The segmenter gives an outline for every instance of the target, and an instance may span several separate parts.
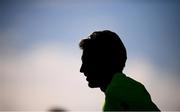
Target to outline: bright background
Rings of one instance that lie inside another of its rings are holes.
[[[104,94],[98,89],[92,89],[88,88],[84,75],[79,73],[79,69],[81,65],[81,51],[78,46],[80,39],[85,38],[95,31],[108,29],[117,33],[121,38],[127,48],[128,58],[124,72],[129,76],[143,83],[150,93],[153,100],[161,110],[180,110],[180,73],[180,54],[179,50],[180,34],[180,1],[170,0],[136,0],[136,2],[133,0],[73,0],[0,0],[0,110],[20,110],[45,111],[55,107],[59,107],[68,110],[101,110],[104,102]]]

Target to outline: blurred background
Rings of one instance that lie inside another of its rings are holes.
[[[128,55],[128,58],[124,72],[129,76],[143,83],[151,95],[153,102],[162,110],[169,111],[180,110],[180,73],[180,25],[180,1],[176,0],[116,0],[0,0],[0,111],[13,111],[17,110],[30,111],[46,111],[56,109],[74,111],[101,111],[104,101],[104,94],[98,89],[90,89],[88,86],[84,76],[79,71],[81,64],[81,51],[78,46],[80,40],[87,37],[93,32],[99,30],[110,30],[115,32],[120,36],[126,47]]]

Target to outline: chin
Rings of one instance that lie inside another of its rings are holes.
[[[90,83],[88,83],[88,86],[91,88],[95,88],[99,87],[98,84]]]

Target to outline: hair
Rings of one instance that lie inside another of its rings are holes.
[[[95,52],[97,56],[99,56],[103,58],[112,65],[115,72],[122,72],[122,71],[125,66],[126,61],[127,57],[126,49],[124,45],[121,40],[117,34],[113,32],[108,30],[103,30],[105,31],[96,31],[91,34],[88,38],[80,40],[79,47],[83,50]]]

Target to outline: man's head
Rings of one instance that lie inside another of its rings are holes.
[[[117,34],[113,32],[106,30],[104,31],[97,31],[92,33],[89,37],[90,38],[83,39],[79,44],[80,48],[83,50],[82,59],[82,65],[80,69],[80,72],[85,74],[84,75],[87,77],[87,81],[89,82],[89,87],[99,87],[104,84],[103,83],[107,82],[107,80],[111,80],[112,76],[117,72],[122,72],[123,68],[124,68],[127,57],[126,50],[121,40]]]

